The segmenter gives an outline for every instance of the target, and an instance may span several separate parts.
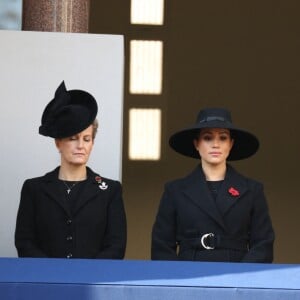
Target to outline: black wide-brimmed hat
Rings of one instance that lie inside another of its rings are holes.
[[[199,158],[199,154],[194,145],[193,140],[197,138],[200,130],[204,128],[224,128],[230,130],[231,136],[234,140],[234,143],[227,160],[231,161],[245,159],[255,154],[259,147],[259,142],[256,136],[249,132],[239,128],[233,125],[230,112],[228,110],[221,108],[208,108],[200,111],[197,117],[196,122],[193,126],[191,126],[172,135],[169,140],[169,144],[177,153],[194,158]]]
[[[97,103],[94,97],[86,91],[80,90],[71,90],[67,91],[65,85],[64,80],[56,90],[54,98],[47,105],[44,110],[41,121],[41,125],[38,132],[42,135],[57,138],[63,138],[72,136],[84,130],[92,124],[96,117],[98,109]]]

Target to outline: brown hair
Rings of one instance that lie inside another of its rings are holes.
[[[93,126],[93,130],[92,137],[94,141],[95,138],[98,130],[99,124],[97,119],[95,119],[91,125]]]

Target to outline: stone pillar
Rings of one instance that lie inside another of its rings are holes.
[[[90,0],[23,0],[22,17],[22,30],[29,31],[38,31],[61,32],[71,32],[88,33]]]

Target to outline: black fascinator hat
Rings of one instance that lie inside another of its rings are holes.
[[[172,135],[169,140],[169,145],[177,152],[183,155],[199,159],[199,154],[194,145],[193,140],[197,138],[200,130],[204,128],[222,128],[229,129],[234,142],[233,146],[227,159],[228,161],[241,160],[249,157],[256,153],[259,147],[259,142],[256,136],[249,132],[239,128],[233,125],[230,112],[228,110],[221,108],[208,108],[200,111],[197,117],[195,124]]]
[[[71,90],[67,91],[65,85],[64,80],[56,90],[54,98],[47,105],[44,110],[41,121],[41,125],[39,128],[39,134],[55,138],[63,138],[72,136],[84,130],[92,124],[96,117],[98,109],[97,103],[94,97],[86,91],[80,90]]]

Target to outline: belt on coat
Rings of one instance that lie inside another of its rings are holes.
[[[204,250],[223,249],[231,249],[236,250],[247,251],[248,249],[248,240],[244,239],[238,239],[212,233],[206,233],[196,238],[185,239],[180,241],[179,243],[181,248],[193,248],[201,250],[206,249]]]

